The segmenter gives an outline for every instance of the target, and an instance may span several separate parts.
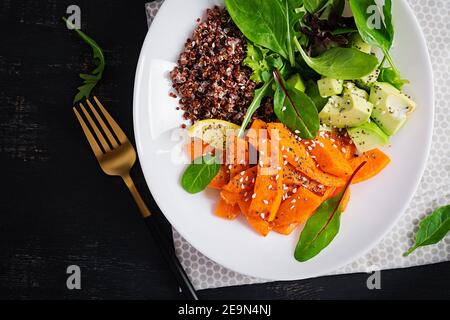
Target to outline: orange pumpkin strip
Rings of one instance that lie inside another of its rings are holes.
[[[228,204],[226,201],[221,198],[217,204],[216,208],[215,209],[215,215],[228,220],[233,220],[237,218],[237,217],[240,213],[240,209],[238,205],[237,204],[233,205]]]
[[[280,139],[279,143],[283,154],[288,162],[292,164],[296,169],[312,179],[326,186],[343,186],[345,183],[345,179],[334,176],[326,173],[317,168],[315,161],[310,156],[304,145],[299,141],[296,138],[283,124],[275,123],[270,123],[268,127],[270,133],[273,130],[278,130]]]
[[[220,170],[216,177],[212,180],[208,186],[209,188],[221,190],[223,188],[228,184],[230,180],[230,176],[229,171],[225,165],[222,165]]]
[[[278,211],[283,195],[283,177],[282,158],[278,148],[273,148],[269,140],[263,145],[267,145],[266,151],[262,151],[263,147],[260,145],[260,165],[258,165],[258,173],[255,184],[253,198],[252,202],[250,206],[249,215],[255,217],[260,217],[264,219],[268,219],[269,222],[274,220]]]
[[[274,231],[280,234],[285,235],[289,235],[300,225],[297,223],[293,223],[293,224],[286,226],[275,226],[271,229]]]
[[[363,154],[350,160],[350,165],[356,169],[359,165],[365,161],[367,162],[365,166],[358,172],[353,181],[353,184],[359,183],[370,179],[380,173],[391,161],[389,157],[379,149],[374,149]]]
[[[228,153],[227,160],[229,165],[228,167],[230,171],[230,178],[234,177],[241,172],[249,168],[249,162],[248,143],[245,139],[241,139],[237,137],[233,137],[228,149]]]
[[[245,191],[253,190],[256,179],[258,168],[255,166],[239,173],[232,178],[227,185],[223,186],[223,190],[236,193],[240,192],[244,190]]]
[[[352,174],[352,168],[348,162],[345,158],[343,153],[340,149],[335,139],[327,137],[326,133],[320,132],[318,136],[315,140],[311,141],[303,141],[303,143],[319,166],[320,169],[325,172],[339,177],[346,177]]]
[[[316,195],[310,191],[304,188],[300,188],[297,192],[284,201],[282,203],[280,207],[277,215],[274,221],[274,225],[281,228],[289,226],[292,224],[302,224],[306,222],[314,213],[321,204],[323,202],[323,198]]]

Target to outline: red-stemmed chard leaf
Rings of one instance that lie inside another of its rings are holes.
[[[319,254],[319,253],[331,243],[339,231],[340,225],[340,219],[342,211],[341,205],[345,195],[357,173],[360,171],[367,162],[363,162],[353,173],[347,182],[340,194],[326,201],[319,207],[314,215],[307,222],[300,236],[298,243],[296,247],[294,256],[298,261],[303,262],[307,261]]]
[[[317,108],[309,96],[285,82],[277,69],[274,69],[273,74],[275,80],[277,84],[277,88],[274,97],[274,111],[280,121],[299,136],[304,139],[308,139],[310,140],[316,138],[320,127],[320,121]]]

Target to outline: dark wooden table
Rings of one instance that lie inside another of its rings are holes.
[[[71,32],[67,30],[61,20],[72,1],[49,0],[35,1],[21,1],[1,0],[0,5],[0,141],[1,186],[0,209],[0,298],[41,299],[155,299],[169,299],[178,297],[176,284],[161,258],[136,209],[131,197],[120,180],[105,176],[99,169],[71,110],[71,100],[80,81],[77,74],[81,71],[89,71],[92,66],[90,50]],[[96,93],[104,99],[114,117],[118,119],[129,136],[133,138],[132,115],[132,97],[135,70],[141,46],[147,30],[143,1],[78,0],[82,13],[82,28],[102,45],[107,57],[107,70]],[[203,299],[233,298],[250,299],[439,298],[450,298],[450,263],[443,264],[405,270],[387,271],[382,273],[382,290],[369,291],[366,286],[367,274],[337,276],[301,281],[226,288],[199,292]],[[66,268],[71,264],[80,265],[82,272],[82,289],[69,291],[66,287]],[[147,201],[152,202],[139,168],[137,165],[133,173]]]

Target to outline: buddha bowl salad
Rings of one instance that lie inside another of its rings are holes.
[[[371,0],[225,0],[225,8],[208,9],[206,21],[199,21],[192,37],[187,42],[176,67],[171,73],[174,88],[180,98],[180,107],[194,125],[188,130],[192,140],[187,149],[192,161],[183,175],[181,183],[186,192],[197,193],[209,188],[221,190],[215,213],[219,217],[232,220],[241,215],[258,234],[266,236],[272,231],[288,236],[298,227],[303,227],[294,255],[299,262],[307,261],[321,252],[338,233],[341,215],[350,200],[350,185],[371,179],[390,163],[389,157],[379,149],[389,143],[389,138],[400,131],[416,107],[415,101],[400,91],[408,81],[402,79],[389,53],[394,37],[390,0],[385,0],[384,7]]]

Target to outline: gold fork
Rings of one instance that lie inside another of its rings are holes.
[[[107,121],[109,128],[105,122],[89,99],[86,102],[89,108],[90,114],[82,103],[78,104],[84,116],[84,119],[76,107],[72,108],[93,151],[102,169],[107,175],[116,176],[120,176],[124,181],[131,193],[146,223],[159,246],[161,252],[169,266],[173,272],[186,298],[197,300],[198,299],[195,291],[185,272],[175,254],[171,245],[161,230],[161,226],[155,224],[157,220],[153,219],[150,211],[144,202],[137,189],[130,175],[130,171],[136,160],[136,153],[134,148],[127,137],[119,126],[106,110],[98,99],[94,97],[94,101],[100,112]],[[96,121],[92,118],[91,113],[95,117]]]

